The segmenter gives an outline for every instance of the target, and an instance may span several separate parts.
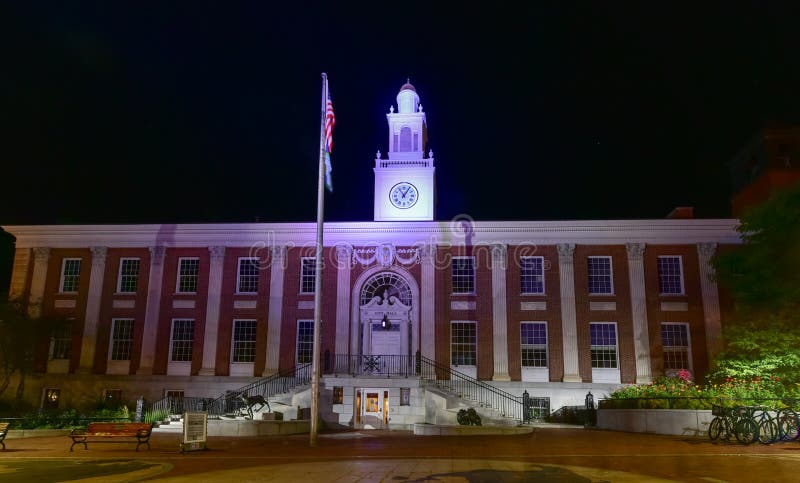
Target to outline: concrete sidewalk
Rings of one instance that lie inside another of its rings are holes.
[[[713,444],[706,439],[663,436],[595,430],[537,428],[532,434],[515,436],[437,437],[415,437],[408,432],[390,431],[355,431],[320,434],[317,447],[309,447],[307,435],[263,437],[211,437],[208,442],[209,450],[185,454],[179,453],[179,434],[155,433],[151,440],[152,450],[133,451],[135,444],[89,444],[89,450],[76,447],[74,453],[68,452],[71,441],[68,437],[34,438],[7,440],[7,450],[0,453],[0,465],[55,460],[65,463],[135,460],[148,463],[148,478],[169,481],[399,481],[648,481],[668,480],[689,481],[796,481],[800,460],[800,443],[744,446],[736,444]],[[144,475],[128,479],[122,473],[111,479],[107,474],[101,481],[135,481]]]

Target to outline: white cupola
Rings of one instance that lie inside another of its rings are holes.
[[[405,114],[417,112],[419,104],[419,97],[414,86],[411,84],[410,79],[401,87],[396,99],[398,108],[398,113]]]

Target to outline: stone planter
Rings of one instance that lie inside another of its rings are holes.
[[[597,428],[620,431],[689,436],[704,436],[713,417],[710,410],[639,409],[598,409],[597,414]]]

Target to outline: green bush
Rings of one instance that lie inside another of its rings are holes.
[[[461,425],[468,425],[481,426],[482,422],[480,417],[477,413],[474,408],[470,408],[466,410],[462,409],[457,413],[457,422]]]
[[[169,417],[169,412],[166,410],[148,410],[143,415],[143,422],[148,423],[158,423],[163,421]]]

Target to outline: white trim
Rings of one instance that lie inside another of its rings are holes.
[[[618,323],[610,321],[589,321],[590,329],[589,340],[590,360],[590,364],[592,375],[592,383],[620,383],[621,379],[620,370],[620,356]],[[616,368],[599,368],[591,367],[591,324],[613,324],[615,329],[615,348]]]
[[[182,261],[187,260],[198,260],[197,270],[197,274],[194,276],[197,277],[196,283],[197,287],[195,288],[199,288],[199,276],[200,270],[199,257],[178,257],[176,276],[175,291],[176,294],[197,294],[197,290],[190,292],[185,292],[180,290],[181,274],[181,265]]]
[[[122,269],[124,261],[135,260],[139,260],[139,270],[137,274],[137,292],[139,285],[139,277],[141,273],[141,257],[123,257],[119,259],[118,274],[115,294],[133,294],[137,293],[136,291],[132,292],[127,291],[123,292],[121,287],[122,277]]]
[[[112,362],[128,362],[132,359],[133,353],[134,332],[133,329],[136,323],[134,317],[116,317],[111,319],[111,324],[110,328],[108,350],[107,357],[107,361]],[[131,320],[131,346],[129,352],[129,359],[120,360],[116,360],[112,359],[113,352],[114,330],[117,322],[126,320]]]
[[[656,266],[658,274],[659,292],[659,296],[682,296],[686,295],[685,290],[684,272],[683,268],[682,259],[682,255],[660,255],[656,258],[660,259],[663,258],[677,258],[679,263],[680,277],[680,293],[665,293],[660,291],[661,279],[661,274],[658,268],[658,261]]]
[[[82,257],[67,257],[62,259],[62,263],[60,275],[59,290],[59,294],[74,294],[78,293],[78,290],[72,291],[64,291],[65,273],[65,269],[67,261],[72,261],[76,260],[80,261],[80,269],[78,275],[78,289],[80,285],[80,273],[83,269]]]
[[[689,367],[684,368],[694,375],[692,353],[691,328],[689,323],[685,322],[661,322],[659,329],[661,329],[663,325],[681,325],[686,328],[687,346],[687,361]],[[680,369],[670,369],[664,368],[665,374],[669,371],[677,373]],[[660,331],[659,335],[661,336],[662,348],[662,367],[663,365],[663,337]]]
[[[520,260],[520,295],[524,296],[539,295],[546,295],[545,267],[545,261],[543,256],[521,256],[519,260]],[[522,278],[523,274],[522,263],[522,259],[532,259],[537,258],[541,259],[541,270],[542,292],[524,292],[522,289]]]
[[[242,292],[240,289],[241,265],[243,260],[251,261],[255,260],[257,267],[260,260],[259,257],[239,257],[237,262],[236,275],[236,295],[249,295],[258,294],[258,289],[260,289],[260,275],[258,278],[258,282],[259,288],[254,292]]]
[[[16,237],[16,248],[50,247],[55,248],[81,248],[89,246],[128,247],[147,247],[161,245],[169,247],[201,247],[214,246],[249,247],[269,241],[270,244],[295,246],[314,242],[316,235],[316,223],[222,223],[215,224],[85,225],[9,225],[2,228]],[[607,245],[637,242],[660,244],[693,244],[705,242],[714,242],[722,244],[742,244],[741,235],[735,230],[740,223],[734,219],[653,219],[649,220],[516,221],[477,221],[472,224],[472,236],[469,241],[472,245],[490,243],[553,245],[557,243],[570,243],[588,245]],[[344,243],[357,244],[371,244],[389,242],[414,244],[415,242],[448,246],[465,246],[467,241],[461,237],[454,237],[451,225],[440,221],[413,221],[409,222],[326,222],[324,246],[333,246]]]
[[[615,296],[614,272],[613,257],[604,255],[594,255],[590,256],[587,256],[587,287],[589,291],[588,295],[595,296]],[[591,284],[589,279],[590,275],[589,270],[589,259],[599,259],[601,258],[607,258],[609,261],[609,270],[610,292],[603,292],[601,293],[591,292]]]
[[[295,335],[295,365],[304,364],[299,361],[299,331],[301,322],[311,322],[312,338],[313,341],[314,319],[297,319]],[[313,357],[313,348],[312,350],[312,359]]]
[[[170,364],[175,363],[189,363],[193,362],[194,358],[195,345],[197,328],[196,319],[192,318],[180,317],[176,317],[171,319],[169,339],[169,346],[168,361]],[[172,358],[173,353],[174,333],[174,325],[176,321],[193,321],[193,327],[192,350],[191,357],[192,355],[192,360],[188,361],[173,361]]]
[[[477,294],[477,286],[476,273],[477,269],[476,264],[476,258],[473,254],[473,256],[452,256],[450,266],[451,288],[451,296],[468,296]],[[457,259],[472,259],[472,292],[454,292],[453,273],[453,264],[452,262]]]
[[[304,261],[308,260],[313,262],[312,268],[315,268],[316,261],[316,257],[300,257],[300,265],[299,288],[299,294],[312,294],[316,292],[313,288],[311,291],[303,291],[303,280],[304,274],[303,276]],[[311,277],[316,285],[316,272],[313,271]]]

